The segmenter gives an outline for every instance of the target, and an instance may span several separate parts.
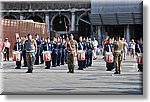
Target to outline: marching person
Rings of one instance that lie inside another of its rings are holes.
[[[130,51],[130,59],[134,59],[135,51],[135,46],[136,42],[135,44],[134,40],[133,38],[129,44],[130,48],[129,47]]]
[[[71,41],[67,42],[67,56],[68,60],[67,58],[69,72],[67,73],[74,73],[75,62],[75,58],[77,55],[78,49],[78,45],[76,40],[74,40],[74,38],[72,34],[70,36],[70,40]]]
[[[121,74],[122,60],[123,44],[123,43],[120,39],[120,37],[116,37],[115,41],[116,39],[116,41],[113,42],[113,50],[112,50],[114,57],[114,62],[116,69],[114,74]]]
[[[138,54],[143,54],[143,44],[142,40],[138,40],[135,46],[135,53],[137,56],[138,59]],[[138,67],[139,71],[138,69],[139,72],[143,72],[143,63],[141,63],[139,64],[138,62]]]
[[[0,38],[0,68],[4,67],[3,66],[3,52],[2,54],[4,47],[4,41],[3,43],[2,38]]]
[[[60,41],[60,37],[57,37],[57,41],[58,51],[57,64],[57,66],[60,66],[62,55],[62,42]]]
[[[9,55],[10,45],[10,41],[9,43],[8,38],[5,38],[4,47],[4,56],[5,60],[4,61],[6,61],[6,60],[9,61]]]
[[[93,56],[94,58],[92,59],[96,60],[97,58],[96,52],[97,50],[98,42],[95,38],[94,36],[93,41],[94,48],[93,52]]]
[[[37,45],[36,40],[32,39],[32,35],[30,34],[27,35],[28,39],[27,41],[26,39],[25,46],[26,53],[26,57],[28,69],[29,70],[25,73],[32,73],[33,69],[33,66],[36,58],[35,55],[37,51]]]
[[[91,67],[92,63],[92,53],[94,49],[93,43],[92,42],[90,37],[89,40],[89,44],[88,48],[89,56],[89,65],[87,65]]]
[[[26,35],[22,40],[23,40],[22,44],[23,44],[22,54],[24,62],[23,61],[24,65],[21,67],[27,67],[26,56],[25,43],[25,42],[27,39]]]
[[[35,38],[37,45],[37,51],[36,56],[35,65],[39,65],[39,56],[40,58],[42,44],[40,43],[42,43],[41,39],[40,39],[38,34],[34,35],[36,36],[36,40]]]
[[[43,54],[42,51],[43,53],[43,48],[46,42],[44,37],[42,37],[41,40],[41,44],[40,55],[40,59],[41,63],[39,64],[43,64],[44,62],[43,58]]]
[[[86,40],[87,39],[83,38],[83,43],[84,49],[83,49],[85,52],[85,60],[83,62],[83,68],[86,68],[86,64],[87,54],[87,45]]]
[[[111,42],[111,38],[106,39],[108,40],[107,43],[105,43],[104,47],[105,45],[104,50],[105,53],[104,54],[106,54],[106,52],[112,52],[112,50],[113,46]],[[106,71],[110,71],[114,69],[114,63],[107,63],[106,61],[106,67],[107,67]],[[104,55],[104,56],[105,56],[106,55]]]
[[[18,36],[18,38],[16,38],[16,43],[14,45],[14,49],[12,50],[17,51],[21,52],[20,53],[20,56],[22,56],[22,52],[21,51],[23,50],[23,46],[21,42],[21,40]],[[16,68],[14,69],[21,69],[21,59],[20,61],[16,61]]]
[[[61,65],[64,65],[66,61],[66,50],[65,43],[65,39],[62,39],[62,52]]]
[[[89,54],[90,47],[90,43],[88,38],[87,36],[86,43],[86,59],[85,60],[87,69],[89,66],[89,58],[90,52]]]
[[[43,49],[45,51],[49,51],[51,55],[52,49],[52,42],[51,44],[50,39],[51,38],[47,37],[47,42],[44,44]],[[46,65],[45,69],[50,69],[51,65],[51,60],[49,61],[45,61],[45,67]]]
[[[127,59],[126,58],[127,53],[127,49],[128,45],[125,39],[123,37],[122,40],[124,42],[123,49],[123,60]]]
[[[53,40],[53,44],[52,57],[52,67],[56,67],[57,62],[58,52],[57,40],[54,36]]]
[[[82,40],[82,36],[80,36],[79,39],[78,48],[78,52],[80,50],[84,51],[84,44]],[[84,65],[83,67],[84,62],[82,60],[78,60],[78,66],[79,66],[78,70],[83,70],[83,69]]]

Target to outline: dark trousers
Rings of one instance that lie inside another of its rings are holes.
[[[62,52],[60,48],[58,51],[57,64],[57,66],[60,66],[60,64],[62,57]]]
[[[61,64],[64,65],[65,63],[66,57],[66,53],[64,49],[63,49],[62,53]]]
[[[27,66],[26,57],[26,51],[24,50],[23,49],[22,54],[24,62],[24,66]]]
[[[16,64],[16,65],[19,69],[21,66],[21,61],[17,61]]]
[[[53,51],[52,54],[52,66],[55,67],[56,67],[57,60],[58,54],[58,52],[57,51]]]
[[[92,64],[92,52],[89,52],[89,66],[93,65]]]
[[[41,52],[40,56],[41,64],[45,63],[44,62],[43,58],[43,54]]]
[[[79,66],[78,70],[83,70],[83,69],[84,65],[83,67],[84,62],[83,61],[79,61],[78,59],[78,66]]]
[[[37,52],[35,56],[36,56],[35,64],[39,64],[40,51],[40,48],[39,49],[38,47]]]
[[[86,68],[86,64],[87,58],[87,51],[85,54],[85,60],[83,62],[83,68]]]
[[[45,63],[46,69],[50,69],[51,65],[51,61],[45,61]]]
[[[6,54],[5,52],[4,56],[6,62],[6,58],[9,62],[9,48],[5,47],[5,50]]]

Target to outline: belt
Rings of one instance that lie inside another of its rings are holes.
[[[115,51],[113,52],[121,53],[123,51]]]

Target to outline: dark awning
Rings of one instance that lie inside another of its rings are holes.
[[[143,24],[143,14],[141,13],[112,13],[108,14],[90,14],[89,17],[90,15],[90,20],[93,26],[94,25],[115,25],[130,24]]]

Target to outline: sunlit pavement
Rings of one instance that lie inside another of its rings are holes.
[[[127,55],[127,61],[123,61],[122,71],[121,75],[114,75],[114,70],[112,71],[106,71],[105,63],[101,56],[98,56],[98,59],[93,61],[93,63],[92,67],[87,68],[83,70],[77,70],[78,68],[77,64],[75,68],[75,73],[71,74],[72,73],[66,73],[68,72],[67,65],[64,65],[56,67],[51,67],[51,69],[43,69],[45,68],[44,64],[34,66],[34,70],[32,74],[30,74],[24,73],[27,71],[27,67],[23,67],[20,69],[14,69],[16,64],[12,61],[8,62],[4,62],[4,64],[3,69],[0,69],[0,72],[3,72],[3,93],[1,94],[70,94],[105,94],[103,95],[110,94],[114,95],[123,94],[143,94],[143,88],[142,73],[138,72],[136,60],[131,61]]]

